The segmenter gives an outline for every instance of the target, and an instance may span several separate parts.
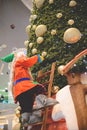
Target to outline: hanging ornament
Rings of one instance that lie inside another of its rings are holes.
[[[74,0],[72,0],[69,2],[69,6],[72,7],[76,6],[77,4],[78,3]]]
[[[81,36],[81,35],[80,31],[76,28],[71,28],[67,29],[64,33],[64,34],[63,38],[65,42],[70,44],[71,42],[71,44],[74,43],[78,42],[80,40]]]
[[[47,54],[48,53],[44,51],[43,53],[42,51],[42,55],[44,58]]]
[[[54,0],[49,0],[49,4],[53,4],[54,2]]]
[[[58,13],[57,12],[56,17],[60,19],[62,17],[62,13]]]
[[[32,48],[34,43],[29,43],[29,47]]]
[[[32,49],[32,54],[36,54],[37,53],[37,49],[35,48]]]
[[[43,36],[47,30],[47,29],[46,25],[45,25],[41,24],[43,25],[38,25],[36,28],[35,33],[37,37]]]
[[[52,29],[51,31],[51,35],[56,35],[57,33],[56,29]]]
[[[27,47],[29,43],[29,41],[28,40],[24,41],[25,48],[26,47]]]
[[[68,22],[69,25],[73,25],[74,24],[74,20],[72,19],[71,18]]]
[[[38,9],[42,7],[45,0],[35,0],[36,7],[38,8]]]
[[[26,28],[26,32],[29,36],[30,33],[31,25],[28,25]]]
[[[60,65],[58,68],[58,73],[62,75],[63,75],[63,70],[65,66],[64,65]]]
[[[44,41],[44,38],[42,37],[38,37],[37,39],[37,43],[40,44]]]

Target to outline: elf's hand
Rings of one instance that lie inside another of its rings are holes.
[[[39,54],[38,55],[38,62],[41,63],[44,59],[44,57]]]
[[[40,57],[43,62],[44,58],[43,55],[42,57],[41,55]]]

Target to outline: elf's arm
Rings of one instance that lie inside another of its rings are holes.
[[[33,56],[28,58],[28,56],[26,59],[26,57],[22,59],[22,58],[18,61],[20,64],[26,67],[31,67],[35,64],[39,62],[40,64],[44,59],[44,58],[38,54],[39,55],[35,55]]]

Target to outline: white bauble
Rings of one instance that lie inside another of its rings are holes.
[[[35,48],[32,49],[32,54],[36,54],[37,53],[37,49]]]
[[[70,28],[66,30],[64,34],[63,38],[65,42],[70,44],[71,42],[71,44],[74,43],[75,43],[79,41],[81,37],[81,35],[80,31],[76,28]]]
[[[62,13],[57,13],[56,16],[57,18],[61,18],[62,17]]]
[[[36,7],[38,8],[38,9],[42,7],[45,0],[35,0]]]
[[[34,43],[29,43],[29,47],[32,48]]]
[[[36,28],[35,33],[37,37],[43,36],[47,30],[47,29],[46,25],[40,24],[42,25],[38,25]]]
[[[77,2],[75,0],[71,0],[69,3],[69,6],[72,7],[76,6]]]
[[[87,72],[86,72],[82,74],[81,73],[80,80],[82,84],[87,84]]]
[[[74,20],[72,19],[71,18],[68,22],[69,25],[73,25],[74,24]]]
[[[47,54],[48,53],[44,51],[43,53],[42,51],[42,55],[44,58]]]
[[[58,73],[62,75],[63,75],[63,70],[65,66],[64,65],[60,65],[58,68]]]
[[[38,37],[37,39],[37,43],[40,44],[44,41],[44,38],[42,37]]]

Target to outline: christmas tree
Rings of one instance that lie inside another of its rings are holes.
[[[39,70],[45,67],[47,69],[49,69],[51,66],[52,62],[56,62],[56,68],[54,81],[54,85],[58,85],[61,88],[67,84],[66,77],[61,75],[58,71],[58,68],[61,66],[65,65],[71,60],[78,54],[84,50],[87,49],[87,23],[87,13],[86,15],[87,10],[86,6],[87,4],[87,0],[77,0],[79,1],[73,0],[34,0],[33,3],[33,8],[31,12],[30,21],[30,26],[29,24],[26,28],[26,31],[29,37],[27,44],[27,48],[28,56],[33,56],[31,55],[39,54],[43,56],[45,60],[40,64],[34,65],[36,66],[32,68],[32,72],[35,74],[37,74],[38,70]],[[85,55],[79,59],[74,65],[71,69],[70,71],[77,73],[77,72],[82,73],[87,71],[87,55]]]

